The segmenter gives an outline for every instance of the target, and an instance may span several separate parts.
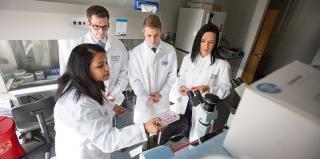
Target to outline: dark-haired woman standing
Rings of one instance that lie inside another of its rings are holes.
[[[189,121],[189,128],[191,124],[191,119],[192,107],[188,103],[188,99],[187,92],[190,90],[200,90],[201,93],[209,92],[215,94],[221,99],[223,99],[229,95],[229,91],[231,87],[230,78],[230,66],[227,61],[220,59],[216,58],[217,45],[219,37],[219,31],[217,27],[213,24],[206,24],[201,27],[196,36],[194,41],[191,54],[186,55],[183,60],[178,76],[176,83],[176,87],[172,89],[173,93],[170,93],[174,96],[169,98],[176,104],[172,108],[179,114],[185,114]]]

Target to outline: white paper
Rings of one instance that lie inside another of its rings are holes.
[[[167,111],[156,115],[157,118],[158,116],[161,120],[161,123],[165,124],[166,125],[167,125],[176,121],[180,119],[180,116],[174,112],[170,110]]]
[[[141,4],[141,12],[149,12],[156,13],[157,9],[157,6],[151,5]]]
[[[115,35],[118,36],[122,36],[127,34],[127,26],[128,20],[126,19],[117,19],[116,22],[116,31]]]
[[[0,115],[5,116],[12,116],[11,111],[10,95],[8,94],[0,94]]]
[[[142,152],[142,149],[143,145],[141,145],[137,147],[132,150],[129,151],[129,154],[131,158],[132,158],[138,155]]]

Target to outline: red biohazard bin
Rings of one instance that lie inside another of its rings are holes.
[[[17,136],[15,132],[15,124],[12,118],[7,117],[3,116],[0,116],[0,159],[18,159],[25,154],[25,152],[24,150],[21,146],[18,140]]]

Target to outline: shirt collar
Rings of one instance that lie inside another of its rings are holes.
[[[91,33],[92,32],[89,32],[92,40],[93,40],[94,43],[98,43],[100,41],[94,37]],[[109,40],[110,38],[106,39],[102,39],[101,41],[105,43],[109,43],[107,42],[111,40]],[[109,35],[108,34],[108,36],[109,36]]]
[[[201,56],[200,53],[199,53],[196,59],[196,63],[209,63],[207,62],[211,63],[211,55],[210,54],[204,57]]]
[[[151,51],[151,48],[157,48],[157,50],[161,48],[161,45],[162,41],[160,40],[159,44],[154,47],[150,47],[147,42],[148,41],[144,40],[144,44],[149,48],[150,48]]]
[[[107,37],[109,38],[101,41],[103,42],[107,45],[105,45],[105,50],[108,51],[112,44],[112,38],[109,34]],[[99,40],[97,39],[93,36],[92,35],[90,31],[88,33],[88,37],[90,37],[92,41],[92,43],[93,43],[97,44]]]

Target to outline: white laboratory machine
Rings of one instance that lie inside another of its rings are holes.
[[[214,120],[218,118],[218,112],[216,109],[216,105],[219,101],[219,100],[218,96],[209,93],[204,95],[204,99],[202,96],[199,90],[198,90],[194,93],[191,91],[188,92],[189,101],[192,106],[192,123],[189,137],[189,141],[193,141],[198,139],[209,133],[213,126],[214,122]]]
[[[320,79],[320,74],[319,70],[315,69],[311,66],[296,61],[278,70],[264,78],[252,84],[246,88],[237,109],[232,125],[228,131],[224,141],[223,146],[231,155],[237,158],[257,158],[261,159],[280,158],[286,158],[295,159],[306,158],[313,159],[320,158],[319,148],[320,144],[320,87],[319,83]]]

